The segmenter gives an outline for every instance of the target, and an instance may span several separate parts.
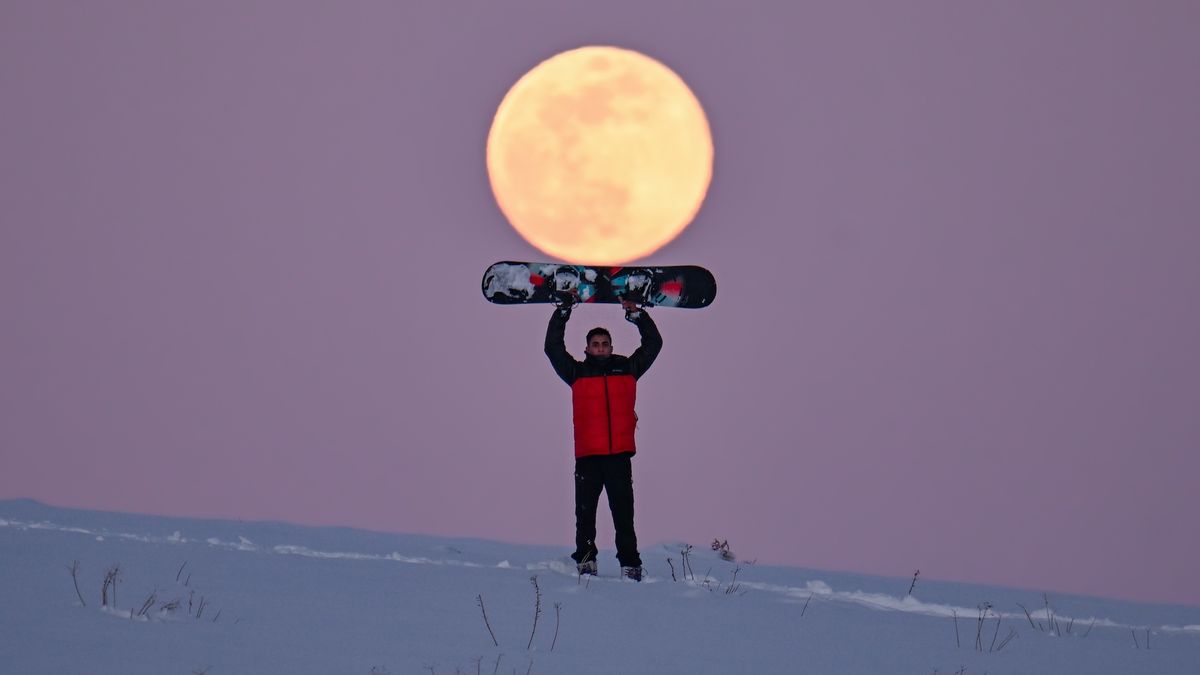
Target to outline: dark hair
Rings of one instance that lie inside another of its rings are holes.
[[[587,334],[586,339],[586,343],[590,344],[592,338],[597,335],[603,335],[609,338],[610,343],[612,338],[608,330],[602,327],[597,327],[590,330]]]

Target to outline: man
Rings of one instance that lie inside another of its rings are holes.
[[[563,335],[573,307],[569,301],[555,309],[549,322],[545,340],[545,351],[555,371],[572,389],[575,453],[575,475],[576,550],[572,555],[580,574],[597,575],[595,535],[596,512],[601,491],[606,491],[614,524],[617,555],[624,577],[641,582],[643,569],[634,529],[634,505],[631,470],[631,459],[636,451],[634,439],[637,417],[635,412],[636,382],[649,368],[661,350],[663,339],[647,312],[628,300],[622,300],[626,320],[637,325],[642,343],[630,357],[614,355],[610,334],[603,328],[593,328],[587,335],[584,362],[577,361],[566,350]]]

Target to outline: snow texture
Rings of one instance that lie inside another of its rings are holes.
[[[919,580],[910,596],[911,578],[885,578],[729,561],[700,545],[689,552],[691,574],[685,574],[681,542],[651,546],[644,551],[648,574],[643,584],[620,579],[610,552],[601,556],[601,576],[581,579],[563,550],[474,540],[377,533],[348,529],[142,516],[55,508],[27,500],[0,501],[0,570],[7,590],[0,606],[0,673],[359,673],[738,673],[1055,673],[1195,673],[1200,660],[1200,607],[1142,604],[1031,591]],[[106,571],[119,565],[117,583],[103,607],[100,593]],[[70,569],[76,560],[83,601],[77,598]],[[534,630],[535,601],[540,595],[540,613]]]

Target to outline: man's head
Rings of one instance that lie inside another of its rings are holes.
[[[604,358],[611,356],[612,352],[612,347],[611,336],[605,328],[597,327],[588,332],[586,338],[586,354],[593,357]]]

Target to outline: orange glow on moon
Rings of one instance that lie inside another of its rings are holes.
[[[709,124],[699,101],[681,78],[663,64],[637,52],[613,47],[589,46],[561,53],[537,65],[513,86],[498,107],[487,141],[487,167],[494,195],[507,220],[530,243],[545,253],[576,264],[620,264],[648,255],[676,237],[693,220],[703,201],[712,177],[713,147]]]

